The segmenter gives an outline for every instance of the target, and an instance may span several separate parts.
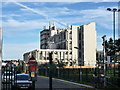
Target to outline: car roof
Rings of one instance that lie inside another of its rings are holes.
[[[19,75],[29,75],[27,74],[21,73],[23,74],[16,74]]]

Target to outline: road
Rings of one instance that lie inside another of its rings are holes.
[[[53,87],[54,89],[52,90],[67,90],[65,89],[70,90],[84,90],[85,88],[85,90],[88,88],[84,87],[83,87],[76,85],[68,83],[62,81],[56,80],[53,79]],[[49,81],[48,77],[38,76],[35,87],[38,88],[35,90],[39,89],[37,90],[49,90]]]

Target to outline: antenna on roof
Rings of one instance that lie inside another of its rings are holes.
[[[49,26],[51,26],[51,21],[49,21]]]
[[[44,31],[46,28],[46,26],[44,26]]]
[[[55,22],[53,22],[53,26],[55,26]]]
[[[69,24],[67,24],[67,29],[69,29]]]

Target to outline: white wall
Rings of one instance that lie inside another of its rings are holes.
[[[78,31],[80,26],[76,25],[72,25],[72,60],[77,60],[78,60],[79,56],[78,58],[79,53],[78,55],[78,49],[77,49],[73,47],[78,47],[79,49],[78,42],[78,38],[79,40],[78,34],[79,36]],[[77,61],[77,65],[78,65],[78,61]]]
[[[88,65],[92,66],[95,66],[96,62],[96,36],[95,23],[93,22],[87,25],[84,25],[84,62],[85,66],[90,66]]]

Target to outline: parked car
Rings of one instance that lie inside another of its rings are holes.
[[[17,74],[17,81],[15,81],[15,84],[13,81],[12,87],[14,90],[21,89],[32,89],[32,81],[29,80],[29,75],[27,74]]]
[[[14,78],[14,77],[13,73],[8,71],[8,72],[5,71],[2,76],[2,83],[10,83]],[[7,77],[7,78],[6,79],[6,77]]]

